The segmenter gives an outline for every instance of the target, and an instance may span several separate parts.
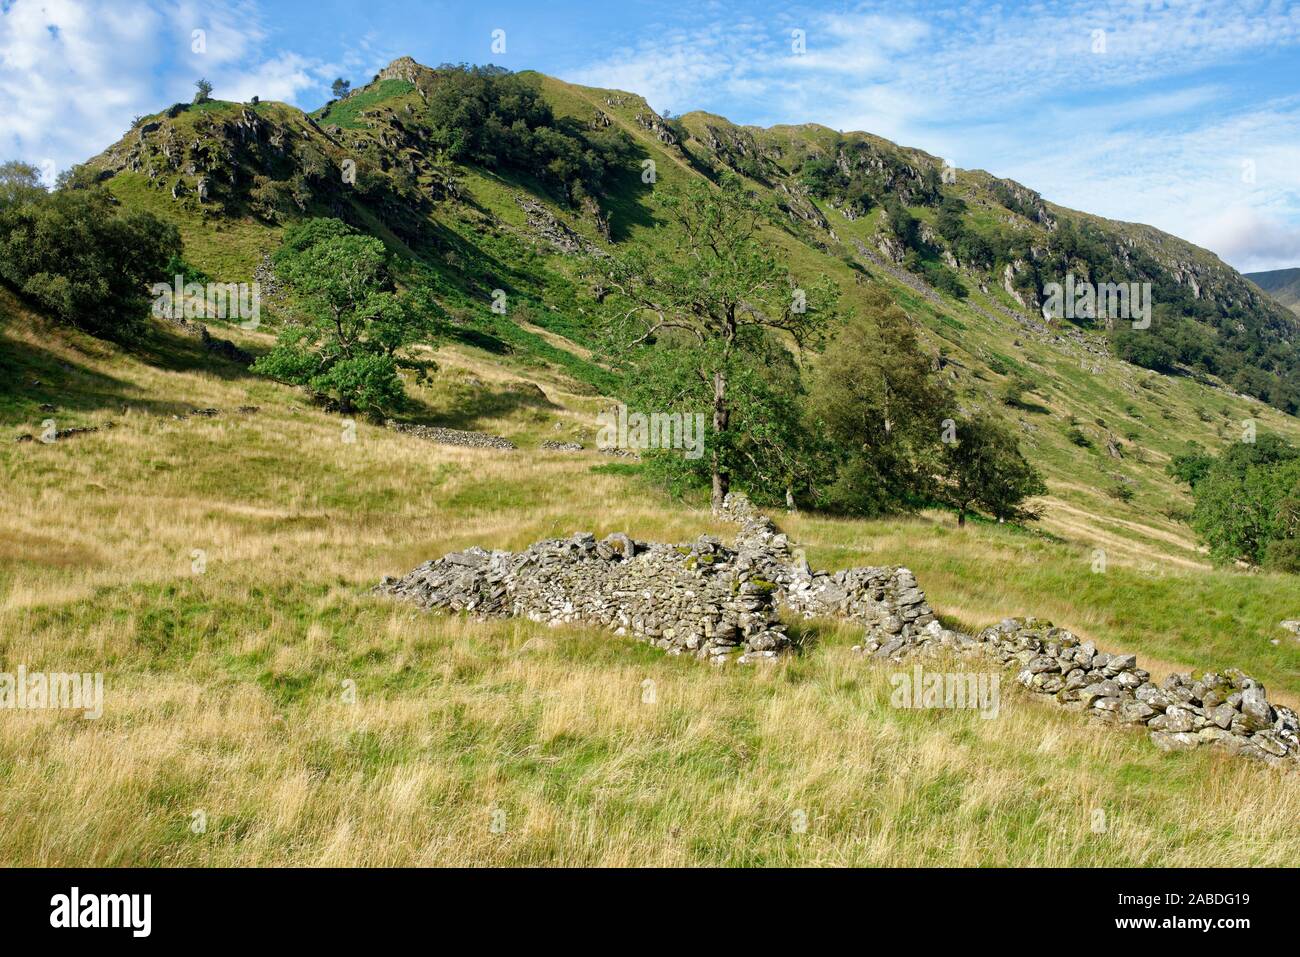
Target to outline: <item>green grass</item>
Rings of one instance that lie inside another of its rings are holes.
[[[10,491],[0,508],[0,660],[48,670],[104,670],[107,711],[98,722],[38,713],[12,715],[0,745],[0,856],[13,863],[135,865],[372,864],[654,865],[965,864],[1157,865],[1220,859],[1279,865],[1294,859],[1300,798],[1287,781],[1251,764],[1210,754],[1162,755],[1138,734],[1100,732],[1005,685],[1002,719],[889,708],[889,673],[848,653],[857,629],[821,622],[793,623],[807,650],[770,669],[717,669],[596,630],[425,614],[370,593],[377,579],[470,544],[513,549],[580,529],[674,542],[732,530],[649,489],[635,464],[531,451],[555,426],[589,423],[600,401],[567,393],[564,376],[463,345],[441,349],[432,385],[413,389],[433,415],[465,414],[522,445],[510,454],[443,447],[360,423],[355,445],[341,442],[339,422],[279,386],[178,357],[152,362],[33,324],[5,298],[4,354],[50,378],[51,399],[91,424],[116,415],[118,429],[52,445],[0,443],[0,478]],[[1267,681],[1272,695],[1300,690],[1295,646],[1247,646],[1292,597],[1282,578],[1197,570],[1151,577],[1121,562],[1092,577],[1085,546],[982,522],[958,532],[947,517],[851,523],[804,515],[780,519],[821,566],[900,561],[915,569],[935,608],[972,629],[1022,610],[1047,615],[1102,642],[1183,665],[1238,663]],[[167,408],[262,406],[257,416],[172,420]],[[548,401],[470,401],[471,395],[510,396],[520,374],[540,380]],[[0,421],[14,430],[31,422],[28,403],[6,397]],[[125,417],[88,385],[105,380],[133,398]],[[1093,834],[1091,809],[1105,809],[1111,830]],[[467,373],[491,382],[471,393],[458,391]],[[645,680],[655,681],[657,704],[641,703]],[[202,574],[190,565],[194,548],[208,555]],[[189,827],[196,810],[208,816],[203,834]],[[504,831],[490,829],[492,812],[505,811]]]
[[[406,81],[397,79],[387,79],[371,85],[316,111],[312,115],[321,125],[333,125],[346,129],[363,129],[366,125],[359,115],[364,111],[414,91],[414,85]]]

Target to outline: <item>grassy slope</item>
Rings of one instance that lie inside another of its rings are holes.
[[[134,357],[68,332],[51,333],[0,292],[0,424],[13,431],[117,421],[116,429],[51,445],[0,443],[0,661],[53,670],[104,669],[109,709],[101,721],[9,712],[0,750],[0,859],[26,863],[654,863],[1095,864],[1291,863],[1297,856],[1297,788],[1271,771],[1209,754],[1162,756],[1137,735],[1095,730],[1005,689],[1001,719],[890,709],[888,673],[851,657],[852,630],[827,628],[812,653],[769,669],[720,672],[586,629],[550,631],[526,622],[482,624],[416,613],[367,594],[375,580],[469,543],[508,548],[581,529],[671,540],[731,531],[701,512],[664,500],[600,456],[539,452],[543,438],[594,437],[593,366],[565,337],[590,345],[567,261],[533,248],[510,180],[471,170],[464,181],[474,205],[440,210],[438,224],[457,256],[443,271],[445,308],[466,325],[462,340],[439,350],[432,384],[413,388],[421,420],[506,434],[522,446],[512,454],[439,447],[360,424],[357,444],[343,444],[339,420],[308,407],[297,394],[205,359],[190,341],[161,332]],[[1248,417],[1295,438],[1295,420],[1190,380],[1155,377],[1105,358],[1081,366],[1074,347],[1035,341],[995,309],[1002,291],[971,295],[994,319],[953,300],[937,305],[867,265],[948,354],[965,402],[984,405],[1016,370],[1040,381],[1035,410],[1000,410],[1023,423],[1028,451],[1050,479],[1043,534],[979,523],[959,533],[945,514],[864,523],[797,515],[783,520],[817,564],[907,563],[942,614],[973,629],[1010,613],[1043,613],[1110,648],[1138,651],[1150,668],[1242,666],[1292,704],[1300,697],[1300,645],[1271,643],[1278,619],[1296,616],[1294,579],[1209,569],[1183,525],[1160,510],[1189,504],[1162,467],[1189,437],[1217,446]],[[214,224],[127,174],[109,181],[119,196],[178,221],[192,262],[221,279],[247,278],[276,233],[248,222]],[[697,175],[681,152],[660,145],[634,122],[643,101],[538,78],[559,112],[585,119],[602,108],[655,160],[661,186]],[[859,295],[850,239],[870,240],[873,218],[850,222],[823,208],[841,242],[826,255],[776,228],[769,235],[798,275],[833,274],[852,309]],[[610,209],[615,236],[656,246],[655,193],[632,170]],[[1134,430],[1146,462],[1075,447],[1063,436],[1071,415],[1093,440]],[[1135,500],[1118,503],[1103,491],[1116,470],[1137,481]],[[496,285],[511,291],[510,321],[490,316],[486,294]],[[169,417],[206,405],[228,410],[217,419]],[[554,208],[570,227],[595,239],[590,223]],[[508,813],[504,835],[488,829],[494,806]],[[1107,811],[1109,833],[1092,833],[1092,809]],[[255,350],[268,336],[222,330]],[[656,681],[658,704],[640,703],[644,679]],[[192,811],[208,813],[207,834],[189,831]],[[356,681],[358,704],[341,701],[342,681]],[[206,573],[191,573],[192,550],[207,552]],[[1091,573],[1096,547],[1108,553],[1106,574]],[[789,827],[796,808],[810,819],[806,835]],[[524,642],[544,634],[546,648],[524,653]],[[244,403],[262,407],[254,417],[229,412]]]
[[[579,528],[672,540],[727,530],[701,512],[663,501],[592,454],[540,453],[537,442],[558,435],[590,439],[595,400],[567,390],[568,379],[461,345],[442,349],[432,386],[415,390],[428,420],[503,433],[522,445],[516,454],[445,448],[360,424],[355,445],[342,442],[339,420],[306,406],[297,394],[222,365],[205,367],[189,342],[159,335],[144,356],[129,356],[71,333],[48,331],[1,292],[3,382],[0,419],[9,435],[50,415],[62,426],[117,420],[113,430],[47,445],[0,442],[0,661],[33,669],[105,671],[108,709],[99,722],[59,713],[6,712],[0,744],[0,859],[23,864],[1114,864],[1293,863],[1300,848],[1296,783],[1264,768],[1210,754],[1161,755],[1139,735],[1096,730],[1004,688],[1001,717],[891,709],[887,671],[852,657],[853,630],[825,628],[812,652],[769,669],[718,670],[601,633],[516,622],[483,624],[411,611],[367,592],[376,579],[471,542],[510,548]],[[1081,548],[986,524],[957,533],[947,518],[865,523],[801,517],[786,522],[820,564],[903,561],[914,567],[940,612],[975,626],[1010,611],[1041,611],[1102,641],[1190,664],[1240,663],[1295,699],[1300,649],[1263,640],[1295,589],[1279,578],[1194,570],[1148,576],[1122,568],[1091,577]],[[207,405],[228,410],[221,418],[173,420],[169,414]],[[539,382],[545,402],[510,387],[523,380]],[[189,830],[194,810],[207,813],[206,834]],[[1108,833],[1092,832],[1095,808],[1106,811]],[[207,552],[205,573],[191,571],[192,550]],[[641,703],[645,679],[655,681],[657,704]],[[505,833],[490,830],[493,809],[506,811]],[[356,682],[357,704],[342,701],[343,681]],[[796,809],[808,815],[807,834],[790,827]],[[232,414],[243,403],[262,407],[256,416]]]
[[[1244,274],[1283,305],[1295,312],[1300,313],[1300,269],[1294,268]]]

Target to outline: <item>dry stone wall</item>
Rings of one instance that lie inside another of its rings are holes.
[[[570,538],[541,541],[518,553],[474,548],[423,564],[402,579],[385,579],[379,590],[425,607],[469,612],[481,617],[522,617],[555,625],[578,622],[599,625],[649,642],[672,654],[688,653],[722,663],[733,658],[742,663],[777,657],[791,642],[776,613],[772,585],[759,578],[751,557],[725,547],[717,539],[705,535],[687,546],[639,542],[619,532],[598,542],[591,533],[578,533]]]
[[[766,579],[777,585],[774,594],[778,605],[805,618],[842,618],[861,623],[872,634],[901,646],[912,635],[936,620],[911,570],[901,566],[857,567],[832,573],[812,570],[801,551],[792,547],[789,538],[743,496],[732,493],[724,501],[723,516],[740,524],[735,548],[753,556],[752,562]]]
[[[987,657],[1016,672],[1016,680],[1032,692],[1101,724],[1146,728],[1153,744],[1164,750],[1187,750],[1208,746],[1273,763],[1300,768],[1300,721],[1292,709],[1268,702],[1264,685],[1236,669],[1194,677],[1188,673],[1174,673],[1157,685],[1149,672],[1138,667],[1136,655],[1107,653],[1048,621],[1031,618],[1007,619],[974,637],[946,629],[936,620],[900,642],[874,634],[858,650],[874,658],[899,661],[912,656],[947,654]]]
[[[439,444],[464,447],[493,449],[507,451],[515,450],[517,446],[509,440],[502,437],[485,433],[407,423],[400,423],[388,418],[385,423],[388,428],[401,433],[408,434]]]
[[[903,566],[861,567],[835,572],[815,571],[775,524],[741,496],[731,495],[724,504],[723,516],[740,525],[733,548],[708,535],[686,545],[647,544],[619,532],[599,541],[589,533],[539,542],[519,553],[472,548],[423,564],[401,579],[385,578],[377,590],[419,605],[488,617],[523,617],[552,624],[589,623],[644,640],[672,654],[687,653],[716,662],[772,660],[793,647],[777,613],[781,610],[807,618],[839,618],[862,624],[866,635],[855,651],[880,661],[900,661],[920,654],[988,658],[1011,670],[1028,690],[1102,724],[1144,728],[1157,748],[1179,750],[1208,746],[1290,767],[1300,767],[1300,721],[1292,709],[1269,702],[1263,684],[1236,670],[1201,675],[1174,674],[1158,685],[1132,654],[1110,654],[1047,621],[1032,618],[1008,619],[973,636],[944,628],[931,609],[912,572]]]

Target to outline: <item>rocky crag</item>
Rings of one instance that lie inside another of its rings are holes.
[[[853,568],[836,572],[814,571],[784,533],[742,496],[730,495],[722,515],[739,525],[733,548],[708,535],[681,546],[638,541],[620,532],[599,541],[590,533],[539,542],[518,553],[472,548],[423,564],[401,579],[386,578],[376,590],[421,605],[490,618],[523,617],[552,624],[589,623],[649,642],[671,654],[690,653],[717,663],[773,660],[794,647],[778,614],[850,620],[865,627],[864,641],[853,650],[874,660],[900,662],[915,655],[986,659],[1016,671],[1016,680],[1030,691],[1101,724],[1145,728],[1159,749],[1182,750],[1208,746],[1275,764],[1300,767],[1300,720],[1292,709],[1269,702],[1263,684],[1235,669],[1201,675],[1174,674],[1158,685],[1132,654],[1110,654],[1048,622],[1034,618],[1008,619],[973,636],[945,628],[932,611],[911,570],[898,566]]]

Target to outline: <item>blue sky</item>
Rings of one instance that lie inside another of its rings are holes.
[[[659,111],[703,109],[754,125],[816,121],[835,128],[866,130],[943,157],[960,168],[981,168],[1022,181],[1056,202],[1112,217],[1149,223],[1208,247],[1242,270],[1300,266],[1300,3],[1277,0],[1067,0],[1060,2],[737,3],[622,0],[607,2],[390,2],[379,0],[0,0],[0,158],[20,157],[52,171],[89,157],[120,137],[135,116],[191,96],[195,78],[208,76],[218,97],[281,99],[309,109],[321,105],[336,74],[359,84],[403,53],[427,64],[464,61],[540,70],[568,80],[640,92]],[[492,52],[494,30],[505,30],[505,53]],[[194,30],[203,30],[203,50],[195,52]]]

